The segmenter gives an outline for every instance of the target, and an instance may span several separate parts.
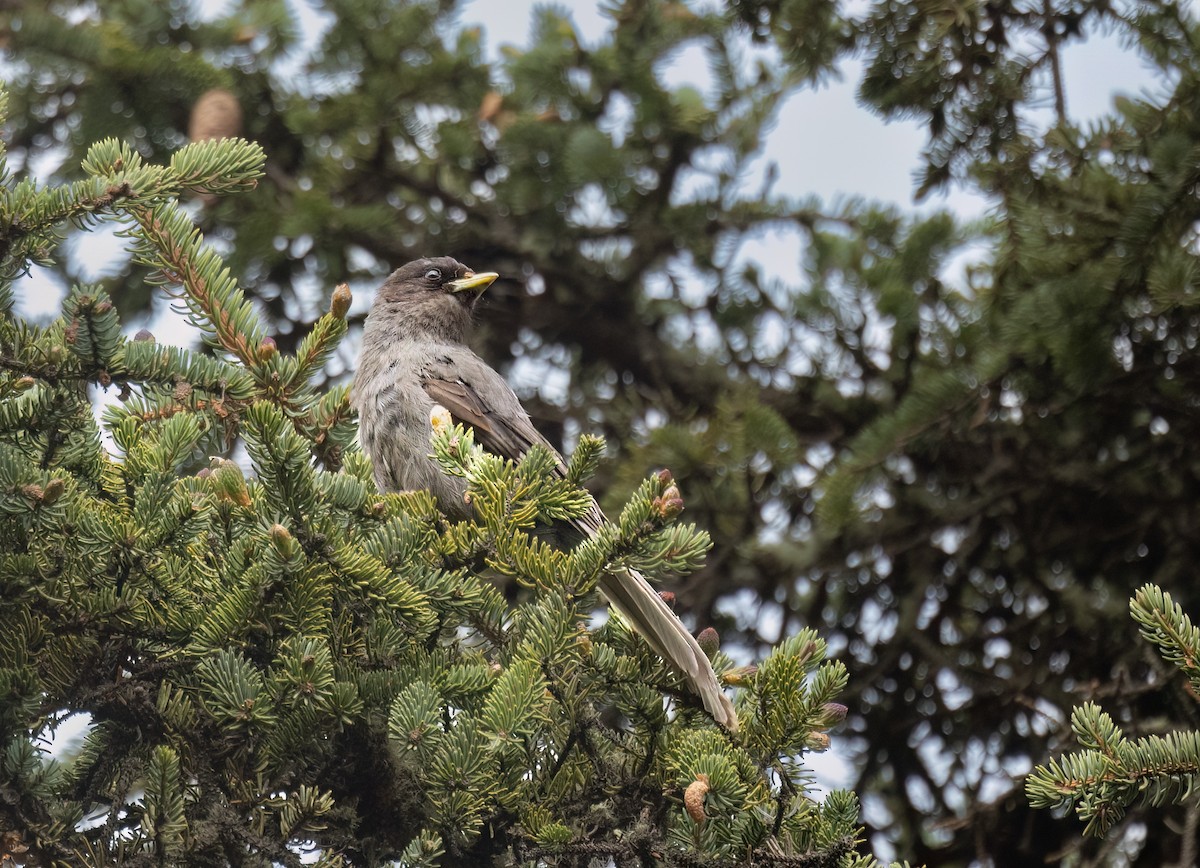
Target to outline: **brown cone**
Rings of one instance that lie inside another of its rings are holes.
[[[236,137],[240,134],[242,126],[242,111],[234,94],[224,88],[214,88],[201,95],[193,106],[189,122],[188,134],[191,141]]]

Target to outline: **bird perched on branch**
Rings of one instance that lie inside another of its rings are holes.
[[[360,443],[373,462],[377,482],[382,490],[429,489],[445,513],[459,519],[469,517],[465,480],[445,475],[430,454],[430,417],[436,405],[446,409],[455,420],[474,429],[475,440],[491,453],[517,461],[536,443],[548,448],[558,460],[559,471],[566,471],[561,457],[534,427],[516,395],[501,376],[465,345],[479,295],[498,277],[495,273],[476,273],[450,257],[417,259],[396,270],[378,291],[367,318],[352,399],[360,420]],[[606,573],[598,583],[604,595],[663,659],[684,674],[710,714],[730,731],[737,729],[737,715],[718,683],[709,661],[697,642],[650,584],[638,572],[622,568]],[[594,499],[587,514],[573,523],[579,534],[593,536],[606,520]]]

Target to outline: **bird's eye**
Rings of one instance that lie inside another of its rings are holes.
[[[436,268],[432,268],[425,273],[424,277],[427,281],[434,282],[440,282],[442,275],[440,270]]]

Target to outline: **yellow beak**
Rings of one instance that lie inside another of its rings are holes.
[[[481,293],[499,277],[496,272],[474,273],[468,272],[465,277],[447,283],[446,287],[452,292],[456,293],[466,291]]]

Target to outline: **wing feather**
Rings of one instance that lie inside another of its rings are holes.
[[[445,408],[455,420],[474,429],[477,442],[490,452],[518,462],[534,444],[539,444],[549,449],[556,458],[559,472],[565,474],[565,464],[557,451],[535,428],[516,396],[501,377],[472,353],[455,357],[442,355],[430,361],[421,371],[421,383],[431,400]]]

